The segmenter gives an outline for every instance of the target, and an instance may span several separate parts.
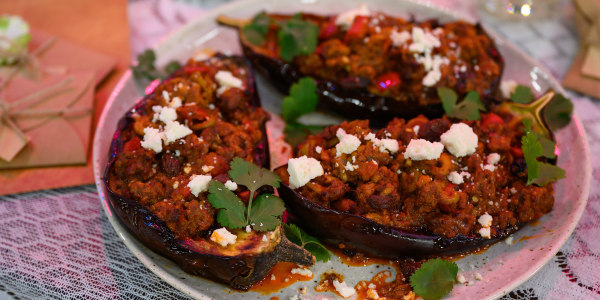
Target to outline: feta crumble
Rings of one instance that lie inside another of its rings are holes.
[[[512,245],[513,244],[513,240],[514,238],[512,235],[510,236],[505,239],[505,243],[508,245]]]
[[[340,141],[336,146],[336,156],[341,156],[341,154],[349,154],[357,150],[361,143],[359,139],[355,135],[347,134],[344,129],[338,128],[336,135]]]
[[[168,107],[164,107],[160,112],[159,116],[159,120],[165,123],[166,124],[173,121],[177,120],[177,114],[175,110],[175,109]]]
[[[306,268],[295,268],[291,270],[292,275],[293,274],[296,274],[307,277],[311,277],[313,274],[311,270]]]
[[[199,193],[204,192],[208,190],[208,184],[212,178],[210,175],[192,175],[191,178],[190,182],[188,183],[187,187],[189,187],[191,192],[194,196],[198,197]]]
[[[488,227],[484,227],[479,230],[480,237],[481,236],[485,238],[491,238],[491,229]]]
[[[420,126],[418,125],[416,125],[412,128],[415,133],[416,134],[418,135],[420,128]]]
[[[500,155],[497,153],[491,153],[487,156],[487,160],[486,158],[488,164],[495,165],[499,162],[500,159]]]
[[[474,153],[477,147],[478,143],[478,138],[471,127],[464,123],[456,123],[451,126],[449,130],[442,134],[440,138],[442,143],[448,150],[452,154],[457,157],[462,157]]]
[[[349,162],[347,162],[345,166],[344,165],[345,170],[349,171],[353,171],[358,168],[358,165],[353,165]]]
[[[336,279],[332,282],[336,290],[341,296],[345,298],[349,298],[350,297],[356,293],[354,288],[349,286],[344,282],[346,281],[340,282]]]
[[[228,89],[233,87],[234,88],[241,88],[243,85],[243,81],[238,78],[234,76],[233,75],[230,71],[225,71],[219,70],[215,75],[215,79],[218,83],[220,86],[218,90],[217,91],[217,95],[219,96]]]
[[[365,140],[368,140],[372,141],[374,146],[378,148],[380,152],[388,152],[392,154],[396,153],[398,151],[399,147],[398,141],[394,139],[379,139],[375,137],[375,134],[371,133],[370,133],[365,136]]]
[[[347,28],[351,26],[356,16],[369,16],[370,12],[366,5],[363,3],[361,3],[358,9],[354,9],[341,13],[337,16],[335,21],[335,25],[338,25]]]
[[[143,141],[140,143],[143,148],[152,150],[157,153],[160,153],[162,150],[162,136],[163,134],[157,129],[149,127],[145,127],[147,128],[144,128],[144,134]]]
[[[229,180],[224,184],[226,188],[232,191],[235,191],[238,187],[238,185],[234,182],[230,180]]]
[[[501,81],[500,88],[503,99],[504,98],[510,99],[510,94],[514,92],[515,91],[518,84],[513,80],[507,80],[505,81]]]
[[[186,126],[176,121],[173,121],[166,124],[163,138],[164,138],[166,144],[168,144],[186,136],[192,133],[192,130],[190,129]]]
[[[214,242],[218,244],[223,247],[225,247],[230,244],[234,244],[236,242],[237,236],[228,231],[225,227],[213,231],[211,235],[210,239]]]
[[[424,139],[412,139],[406,149],[404,154],[405,158],[409,158],[413,160],[431,160],[439,158],[444,148],[444,144],[437,142],[430,142]]]
[[[316,145],[315,150],[319,155],[321,153],[322,149],[322,147],[318,146],[317,147]]]
[[[486,212],[478,218],[478,223],[483,227],[490,227],[492,224],[493,217],[490,215]]]
[[[462,174],[455,171],[453,171],[447,176],[448,180],[454,184],[458,185],[463,183],[464,181]]]
[[[315,178],[324,174],[324,171],[319,161],[313,158],[309,158],[306,156],[302,156],[298,158],[292,158],[288,160],[288,166],[287,170],[290,176],[289,181],[290,187],[294,188],[298,188],[303,186],[311,180]]]
[[[457,277],[457,282],[461,284],[464,284],[466,281],[465,277],[461,274],[458,274]]]
[[[204,173],[208,173],[214,169],[214,166],[211,166],[203,165],[201,168]]]
[[[407,41],[411,39],[411,35],[408,31],[403,31],[399,32],[395,30],[390,33],[390,38],[394,47],[402,46],[402,45],[406,44]]]

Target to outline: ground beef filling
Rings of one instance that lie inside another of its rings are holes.
[[[457,158],[445,150],[437,160],[413,160],[405,158],[404,152],[411,139],[426,139],[432,142],[440,141],[440,135],[450,128],[451,123],[447,118],[430,120],[421,116],[406,122],[401,119],[395,119],[374,134],[380,139],[396,139],[400,149],[394,154],[379,150],[372,141],[364,138],[371,132],[368,121],[353,121],[326,128],[321,134],[312,136],[296,148],[296,158],[305,155],[319,160],[325,173],[298,189],[303,196],[323,206],[363,216],[381,224],[407,231],[432,233],[447,237],[459,235],[477,235],[482,226],[477,219],[486,213],[493,217],[490,231],[492,238],[511,226],[535,220],[551,210],[554,202],[552,184],[541,187],[526,184],[527,175],[520,143],[523,132],[521,120],[508,120],[504,122],[485,122],[488,116],[484,114],[483,121],[466,122],[478,137],[478,146],[473,154]],[[350,154],[336,155],[336,145],[339,141],[336,135],[338,128],[342,128],[349,134],[356,135],[361,141],[359,148]],[[487,155],[495,152],[501,157],[492,170],[485,168]],[[447,176],[454,171],[464,174],[464,183],[454,184]],[[279,168],[278,172],[286,183],[289,177],[285,168]],[[351,170],[346,169],[347,162],[358,167]]]
[[[310,20],[319,26],[320,30],[318,45],[314,53],[296,57],[293,62],[303,74],[317,78],[332,81],[347,89],[363,89],[372,94],[388,96],[400,101],[425,105],[439,102],[436,92],[436,86],[448,87],[463,95],[470,91],[476,91],[481,95],[489,95],[498,83],[502,70],[502,62],[492,40],[479,26],[462,21],[441,24],[434,20],[429,20],[422,22],[413,22],[379,13],[372,13],[371,15],[356,17],[351,25],[347,27],[335,24],[337,15],[326,17],[303,14],[303,19]],[[427,50],[410,48],[414,41],[413,28],[419,28],[439,40],[439,44]],[[261,50],[272,56],[279,57],[277,27],[272,25]],[[427,84],[425,79],[434,68],[441,76]],[[438,67],[433,67],[437,56],[437,60],[444,60]],[[286,19],[282,16],[272,16],[277,19]]]
[[[211,175],[213,179],[226,183],[228,179],[229,162],[235,157],[240,157],[250,161],[254,160],[254,151],[263,137],[262,126],[269,116],[266,112],[252,105],[252,94],[246,89],[232,87],[218,93],[214,75],[220,70],[229,71],[249,86],[248,70],[227,59],[214,59],[200,62],[191,60],[171,77],[159,85],[140,110],[131,116],[129,124],[121,133],[124,143],[122,151],[116,155],[116,159],[109,173],[109,186],[111,190],[122,196],[136,200],[163,220],[178,238],[191,237],[204,237],[214,225],[216,211],[207,200],[206,193],[192,194],[188,185],[192,175]],[[163,150],[159,153],[142,147],[141,142],[144,137],[144,128],[159,128],[164,125],[155,116],[154,106],[166,107],[177,97],[182,101],[181,106],[176,108],[177,121],[191,129],[193,133],[167,145],[163,142]],[[243,192],[241,186],[236,192]],[[168,95],[165,99],[165,91]]]

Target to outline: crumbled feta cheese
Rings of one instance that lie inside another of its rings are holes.
[[[265,235],[263,235],[261,240],[264,242],[267,242],[268,240],[267,236]]]
[[[165,139],[165,143],[168,144],[186,136],[192,133],[192,130],[176,121],[172,121],[167,123],[166,124],[163,138]]]
[[[165,90],[162,91],[162,96],[166,102],[170,102],[170,97],[169,93]]]
[[[409,158],[413,160],[431,160],[439,158],[444,148],[444,144],[437,142],[430,142],[424,139],[412,139],[406,149],[404,154],[405,158]]]
[[[455,171],[452,171],[447,177],[448,180],[454,184],[459,185],[457,184],[462,184],[464,181],[462,174]]]
[[[452,125],[449,130],[442,134],[440,138],[442,143],[448,150],[452,154],[457,157],[462,157],[474,153],[477,147],[478,143],[478,138],[471,127],[464,123],[458,123]]]
[[[152,110],[154,113],[153,117],[152,122],[157,122],[159,118],[161,112],[163,108],[163,107],[159,105],[154,105],[156,106],[152,106]]]
[[[357,150],[361,143],[359,139],[355,135],[347,134],[344,129],[338,128],[336,135],[340,141],[336,146],[336,155],[338,157],[342,154],[349,154]]]
[[[219,70],[215,75],[215,79],[218,83],[220,86],[218,90],[217,91],[217,95],[219,96],[226,90],[233,87],[234,88],[242,88],[243,84],[242,80],[234,76],[233,75],[230,71],[225,71]]]
[[[490,227],[492,224],[493,217],[490,215],[486,212],[478,218],[478,222],[481,226],[486,227]]]
[[[192,175],[190,181],[187,186],[189,187],[192,194],[197,197],[199,193],[204,192],[208,190],[208,184],[212,178],[210,175]]]
[[[295,268],[291,270],[292,275],[293,274],[297,274],[302,276],[309,277],[313,275],[312,271],[310,269],[304,268]]]
[[[374,289],[369,288],[367,291],[367,298],[370,299],[379,299],[379,297],[377,291]]]
[[[214,169],[214,166],[211,166],[203,165],[201,168],[204,173],[207,173]]]
[[[290,176],[289,181],[290,187],[294,188],[298,188],[303,186],[311,180],[315,178],[324,174],[324,171],[319,161],[313,158],[308,158],[307,156],[303,156],[298,158],[292,158],[288,160],[288,167],[287,169]]]
[[[510,191],[512,194],[516,194],[517,192],[516,188],[515,187],[511,187]]]
[[[489,164],[487,164],[483,166],[482,169],[484,170],[488,170],[492,172],[495,171],[496,167],[496,166]]]
[[[497,153],[490,153],[487,157],[487,163],[492,165],[496,165],[499,161],[500,159],[500,155]]]
[[[224,184],[226,188],[232,191],[235,191],[238,187],[238,185],[234,182],[230,180],[226,180],[228,181]]]
[[[466,65],[462,65],[460,68],[460,72],[464,72],[463,73],[467,71],[467,69]]]
[[[503,98],[510,99],[510,95],[517,89],[515,88],[519,85],[513,80],[508,80],[506,81],[501,81],[500,87],[501,93]]]
[[[183,170],[185,174],[189,174],[190,173],[192,169],[190,165],[188,164],[187,163]]]
[[[457,277],[457,282],[461,283],[459,284],[464,284],[466,281],[465,277],[461,274],[458,274]]]
[[[349,286],[344,282],[346,281],[340,282],[336,279],[332,282],[336,290],[341,296],[345,298],[349,298],[350,297],[356,293],[354,288]]]
[[[480,235],[485,238],[491,238],[491,231],[490,227],[484,227],[480,229],[479,232]]]
[[[475,279],[479,281],[482,281],[483,280],[483,276],[478,272],[476,272],[475,275]]]
[[[179,186],[179,181],[175,181],[172,186],[174,188],[172,189],[177,189]]]
[[[376,289],[376,285],[372,283],[369,283],[368,288],[371,289]]]
[[[271,280],[273,281],[276,280],[276,277],[273,273],[271,276]]]
[[[248,224],[245,228],[245,231],[248,233],[250,233],[252,230],[251,226],[249,225]]]
[[[412,52],[423,53],[427,52],[431,52],[432,49],[436,47],[440,47],[441,43],[439,39],[429,32],[420,27],[414,26],[412,29],[412,42],[409,46],[409,50]]]
[[[147,128],[144,128],[144,134],[143,141],[140,143],[143,148],[152,150],[157,153],[160,153],[162,150],[162,140],[163,134],[157,129],[149,127],[145,127]]]
[[[508,245],[512,245],[513,243],[513,239],[514,239],[512,235],[510,236],[505,239],[505,243]]]
[[[161,111],[158,119],[166,124],[173,121],[177,120],[177,114],[175,110],[175,109],[168,107],[164,107]]]
[[[210,239],[214,242],[218,244],[223,247],[225,247],[230,244],[234,244],[236,242],[237,236],[228,231],[225,227],[213,231],[211,235]]]
[[[369,16],[370,12],[366,5],[363,3],[361,3],[358,9],[354,9],[341,13],[337,16],[335,21],[335,25],[339,25],[343,27],[347,28],[351,26],[356,16]]]
[[[396,47],[404,45],[410,38],[411,40],[411,35],[408,31],[403,31],[399,32],[395,30],[390,33],[390,38],[394,47]]]
[[[315,149],[316,152],[320,154],[322,150],[322,147],[318,146],[316,146]]]
[[[349,162],[348,161],[344,167],[346,169],[344,170],[353,171],[358,168],[358,165],[353,165]]]
[[[419,125],[416,125],[412,128],[415,133],[416,134],[418,134],[419,133],[420,127]]]
[[[172,100],[169,104],[169,108],[170,107],[175,109],[182,106],[182,102],[181,98],[180,98],[176,96]]]

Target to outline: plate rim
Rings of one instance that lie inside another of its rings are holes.
[[[96,164],[98,155],[106,155],[97,149],[99,134],[102,126],[97,126],[94,136],[94,143],[92,160],[95,183],[103,210],[113,228],[132,254],[155,275],[183,293],[198,299],[212,299],[198,290],[191,290],[181,283],[180,279],[163,270],[151,261],[147,254],[143,253],[143,249],[134,243],[138,243],[155,254],[159,255],[136,240],[135,242],[122,234],[123,230],[130,234],[117,217],[113,215],[112,209],[106,198],[106,188],[102,179],[104,167]],[[525,272],[513,279],[504,289],[500,289],[489,295],[488,299],[498,298],[510,292],[530,279],[550,261],[570,237],[579,223],[588,202],[592,176],[591,155],[587,134],[574,110],[572,120],[582,140],[584,153],[583,157],[585,169],[584,178],[581,187],[583,201],[578,202],[579,206],[573,211],[576,222],[572,222],[567,225],[567,230],[557,237],[561,242],[553,245],[552,251],[546,251],[544,257],[530,267],[530,272]],[[452,10],[446,7],[423,0],[389,0],[389,2],[408,2],[460,19],[481,24],[496,42],[501,42],[504,47],[510,48],[533,66],[537,67],[551,84],[557,87],[559,93],[567,94],[562,86],[547,68],[527,53],[489,27],[484,24],[480,23],[478,19],[458,11]],[[158,52],[167,42],[183,35],[197,24],[205,19],[214,19],[220,14],[239,6],[248,6],[261,0],[241,0],[224,4],[209,10],[183,25],[178,27],[162,38],[151,48]],[[132,72],[129,68],[121,77],[111,93],[103,109],[97,124],[103,124],[108,112],[108,108],[112,106],[120,92],[132,76]]]

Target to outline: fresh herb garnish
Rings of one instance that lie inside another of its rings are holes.
[[[555,145],[552,141],[531,130],[531,121],[527,119],[522,121],[525,125],[525,134],[521,139],[522,149],[527,167],[528,176],[527,185],[534,184],[539,186],[543,186],[549,183],[565,177],[565,171],[559,167],[556,166],[549,163],[538,161],[538,158],[543,157],[551,159],[557,158],[554,152]]]
[[[526,104],[530,103],[534,99],[534,95],[529,87],[522,85],[517,85],[514,92],[511,92],[510,97],[512,101],[517,103]]]
[[[290,86],[289,95],[284,98],[282,104],[282,116],[286,124],[284,131],[286,135],[285,137],[286,141],[292,145],[295,145],[303,141],[308,135],[320,132],[325,127],[318,125],[307,125],[300,123],[297,119],[303,115],[314,111],[318,103],[318,96],[316,92],[317,87],[315,81],[310,77],[304,77]]]
[[[571,101],[562,94],[556,93],[548,103],[544,103],[543,112],[543,116],[549,128],[548,129],[552,131],[565,127],[570,122],[573,109],[573,105]],[[536,107],[535,103],[539,100],[534,101],[534,95],[530,87],[523,85],[518,85],[515,89],[515,91],[511,93],[510,97],[513,102],[525,105],[534,108]],[[540,99],[545,98],[543,95]]]
[[[137,60],[138,62],[136,66],[132,66],[133,75],[136,80],[146,80],[163,79],[167,77],[168,75],[181,67],[180,63],[176,61],[172,61],[166,65],[162,71],[157,69],[155,66],[155,62],[156,58],[155,52],[151,49],[147,49],[141,53],[137,55]]]
[[[266,35],[269,29],[271,22],[271,18],[263,12],[261,12],[253,18],[251,22],[247,24],[242,28],[242,32],[248,41],[253,44],[258,46],[263,44]]]
[[[479,95],[476,91],[469,91],[461,103],[457,103],[458,95],[452,89],[445,87],[439,87],[437,90],[438,95],[441,99],[443,108],[447,116],[458,119],[470,121],[480,119],[480,111],[486,111],[485,107],[481,101]]]
[[[432,259],[422,264],[420,268],[411,275],[410,280],[410,284],[416,294],[427,300],[430,299],[440,299],[451,291],[456,280],[458,270],[458,266],[454,262],[438,259]]]
[[[281,108],[282,110],[282,117],[287,123],[296,121],[300,116],[314,111],[318,103],[318,96],[315,91],[317,87],[315,81],[310,77],[303,77],[291,86],[289,92],[288,96],[284,97]]]
[[[295,14],[290,20],[281,25],[278,32],[278,43],[280,47],[280,55],[283,60],[290,61],[295,57],[299,55],[305,55],[313,53],[316,49],[318,41],[319,27],[311,21],[302,20],[301,14]]]
[[[287,238],[292,242],[302,247],[311,253],[318,261],[325,262],[329,261],[330,257],[329,251],[314,237],[309,235],[297,226],[293,224],[284,224],[285,233]]]
[[[250,192],[249,202],[247,208],[238,196],[229,190],[220,182],[213,180],[209,183],[209,192],[208,199],[212,206],[218,209],[217,221],[223,226],[233,229],[240,228],[250,225],[257,231],[269,231],[275,229],[281,222],[280,217],[285,210],[284,202],[278,197],[269,193],[265,193],[258,195],[254,200],[254,195],[257,190],[263,186],[271,186],[277,189],[281,180],[278,175],[268,170],[255,165],[236,156],[230,164],[229,176],[235,182],[246,187]]]

